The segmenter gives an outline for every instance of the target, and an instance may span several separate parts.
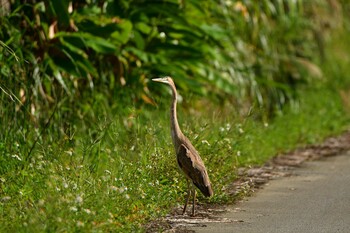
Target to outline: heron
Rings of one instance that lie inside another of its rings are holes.
[[[191,216],[195,216],[196,187],[201,191],[203,195],[207,197],[212,197],[213,193],[210,180],[205,166],[199,154],[190,141],[182,132],[178,124],[176,107],[177,105],[177,92],[175,84],[172,78],[168,76],[161,78],[156,78],[152,79],[153,81],[167,84],[170,86],[172,93],[172,102],[170,110],[171,131],[171,135],[175,150],[178,165],[183,172],[187,180],[187,184],[188,190],[185,204],[183,210],[182,215],[185,214],[189,199],[192,193],[192,209]]]

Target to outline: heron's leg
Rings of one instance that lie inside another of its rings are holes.
[[[192,185],[193,200],[192,201],[192,215],[190,216],[194,217],[195,215],[195,209],[196,195],[196,191],[194,185]]]
[[[187,194],[186,200],[182,214],[183,216],[186,211],[187,206],[189,199],[189,198],[191,194],[190,182],[187,178],[188,193]]]

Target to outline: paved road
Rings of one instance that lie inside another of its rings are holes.
[[[223,233],[227,232],[242,233],[281,233],[298,233],[302,232],[315,233],[331,233],[335,232],[350,233],[350,153],[318,161],[308,162],[304,164],[302,168],[295,170],[296,176],[286,177],[271,181],[253,196],[231,207],[229,211],[221,216],[232,221],[231,223],[207,223],[205,227],[194,227],[190,229],[196,232],[212,232]]]

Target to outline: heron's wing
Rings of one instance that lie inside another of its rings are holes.
[[[205,167],[202,161],[197,154],[193,153],[183,144],[182,143],[178,150],[177,155],[178,164],[188,178],[190,178],[193,182],[200,190],[205,196],[211,196],[213,193],[208,175]]]

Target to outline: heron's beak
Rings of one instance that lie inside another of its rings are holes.
[[[164,83],[168,83],[168,82],[167,78],[155,78],[153,79],[152,80],[152,81]]]

